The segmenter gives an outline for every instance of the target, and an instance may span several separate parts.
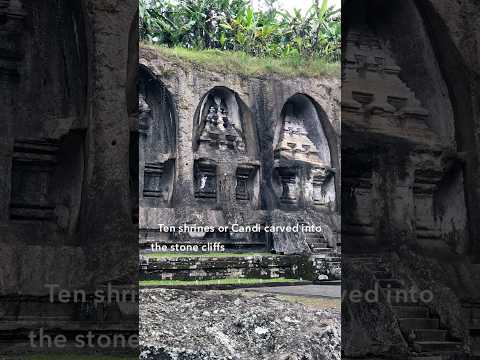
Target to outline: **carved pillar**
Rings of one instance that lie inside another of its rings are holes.
[[[87,151],[95,155],[91,160],[89,165],[92,170],[86,182],[88,192],[85,197],[89,199],[82,228],[88,232],[83,236],[91,245],[108,247],[113,242],[121,242],[130,243],[135,230],[132,224],[131,217],[129,174],[129,157],[130,129],[127,106],[125,100],[125,90],[128,85],[127,70],[128,66],[130,33],[127,28],[135,24],[134,17],[139,8],[135,1],[118,2],[95,0],[88,0],[85,5],[88,12],[89,35],[92,44],[95,44],[90,53],[91,71],[90,75],[92,82],[89,95],[91,99],[90,125],[87,136],[89,141]],[[117,203],[116,207],[112,208],[112,202]],[[127,246],[121,249],[127,251]],[[113,256],[111,262],[116,260]]]
[[[327,185],[327,181],[329,181],[333,175],[332,169],[325,167],[320,167],[312,169],[312,187],[313,193],[310,201],[313,200],[313,205],[326,206],[330,202],[327,196],[327,191],[326,187]]]
[[[5,200],[0,202],[0,224],[9,222],[9,211],[11,183],[12,178],[11,173],[13,149],[11,124],[15,123],[14,119],[13,100],[15,99],[16,85],[20,79],[19,67],[23,58],[22,39],[25,14],[23,10],[22,5],[19,0],[0,0],[0,104],[2,124],[2,131],[0,131],[0,173],[4,174],[0,180],[0,198]]]
[[[10,220],[54,220],[55,207],[50,196],[50,186],[52,174],[57,164],[57,154],[59,146],[57,142],[53,141],[17,140],[14,145],[14,151],[12,169],[12,181],[10,211]]]
[[[17,0],[2,0],[0,3],[0,81],[16,81],[19,76],[19,64],[23,57],[22,44],[23,23],[25,16],[21,3]]]
[[[436,241],[441,239],[441,235],[435,218],[434,207],[434,195],[438,187],[438,184],[444,174],[438,169],[426,169],[422,167],[416,169],[414,176],[415,176],[413,188],[413,192],[415,208],[414,218],[415,220],[415,232],[417,241]]]
[[[195,165],[194,176],[195,197],[198,199],[202,199],[207,200],[212,203],[216,202],[217,198],[218,189],[218,185],[217,174],[218,174],[217,165],[215,162],[202,159],[197,161]]]

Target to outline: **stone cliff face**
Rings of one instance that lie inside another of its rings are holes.
[[[137,3],[112,1],[11,1],[0,3],[1,50],[0,55],[0,82],[2,129],[0,136],[0,170],[2,177],[0,184],[0,216],[1,250],[0,294],[46,294],[45,283],[55,283],[67,288],[88,288],[113,279],[135,279],[136,262],[135,231],[132,215],[136,197],[129,184],[131,168],[129,162],[130,144],[129,113],[134,114],[128,103],[136,103],[135,84],[138,40],[136,36]],[[125,24],[133,30],[125,33]]]
[[[359,305],[346,302],[344,306],[345,356],[357,356],[360,344],[352,335],[359,325],[359,317],[374,328],[363,342],[372,344],[367,352],[378,355],[389,353],[392,339],[388,334],[380,335],[387,324],[398,324],[411,354],[429,355],[448,350],[463,354],[470,352],[469,344],[478,343],[472,307],[478,297],[477,261],[478,257],[478,158],[480,153],[477,136],[478,122],[478,36],[478,5],[473,0],[460,3],[422,0],[418,1],[345,1],[343,11],[345,20],[342,95],[342,165],[342,234],[346,258],[344,268],[349,269],[349,261],[363,263],[377,285],[387,294],[405,290],[430,291],[434,299],[420,305],[422,313],[407,313],[401,304],[390,304],[393,310],[387,318],[377,316],[376,310],[355,314]],[[436,320],[446,332],[446,337],[423,337],[415,326],[436,326]],[[345,281],[347,291],[369,285],[351,270]],[[452,343],[432,349],[428,341],[444,342],[447,338]],[[385,349],[373,345],[378,341],[384,341]],[[384,298],[380,302],[382,307],[387,303]]]
[[[252,77],[210,71],[178,61],[170,60],[154,50],[145,48],[140,53],[140,77],[139,90],[145,100],[139,126],[140,142],[145,144],[141,151],[140,172],[140,241],[159,240],[158,223],[180,226],[184,223],[217,227],[238,223],[244,225],[285,223],[280,213],[291,214],[287,222],[319,223],[326,227],[330,247],[336,248],[338,242],[338,194],[340,189],[339,142],[340,127],[339,100],[339,79],[297,78],[291,79],[274,76]],[[230,233],[226,237],[232,243],[269,244],[280,252],[302,252],[308,249],[305,240],[291,238],[283,241],[279,238],[268,239],[243,234]],[[152,171],[154,167],[163,169],[156,172],[158,180],[152,180]],[[158,146],[152,151],[151,139],[156,136]],[[172,240],[172,234],[165,235],[164,241]]]

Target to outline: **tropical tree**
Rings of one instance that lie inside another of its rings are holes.
[[[259,10],[253,9],[248,0],[184,0],[155,2],[151,0],[140,0],[140,36],[143,41],[160,44],[170,47],[178,46],[195,49],[213,49],[242,51],[255,56],[287,57],[291,56],[312,57],[321,57],[331,61],[338,61],[340,57],[340,45],[341,31],[339,10],[329,7],[327,0],[317,0],[304,15],[298,8],[290,12],[279,9],[275,0],[267,0],[265,9]]]

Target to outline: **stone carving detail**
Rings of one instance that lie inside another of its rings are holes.
[[[149,129],[152,117],[152,111],[145,99],[145,97],[141,92],[139,95],[139,113],[138,120],[139,128],[139,132],[143,133],[147,133]]]
[[[435,240],[441,237],[435,218],[434,210],[434,195],[443,176],[441,169],[431,169],[419,169],[415,170],[415,177],[413,187],[415,210],[415,230],[417,239],[426,239]]]
[[[278,170],[281,183],[282,187],[282,193],[280,199],[281,202],[285,204],[296,204],[298,199],[298,183],[296,174],[295,169],[285,168],[279,168]]]
[[[256,168],[250,167],[241,167],[237,169],[236,178],[236,200],[249,200],[252,198],[251,179],[252,175]]]
[[[397,122],[386,122],[369,124],[378,131],[387,131],[392,132],[396,128],[408,126],[417,129],[424,130],[428,128],[425,122],[428,112],[420,103],[413,92],[400,78],[401,69],[395,62],[387,47],[366,27],[360,27],[350,30],[346,38],[347,45],[344,57],[343,75],[342,108],[347,111],[363,115],[356,120],[361,122],[378,121],[372,116],[376,114],[395,115]],[[386,129],[392,126],[391,130]]]
[[[245,152],[245,144],[243,138],[241,129],[238,129],[236,124],[231,119],[225,100],[218,96],[212,96],[213,100],[210,105],[204,121],[204,126],[199,139],[200,144],[206,144],[211,147],[223,150],[229,149],[241,153]]]
[[[197,198],[216,199],[217,195],[217,185],[216,164],[210,161],[202,160],[197,160],[195,167],[195,197]]]
[[[327,167],[323,167],[319,168],[315,168],[312,170],[313,174],[313,200],[315,205],[325,205],[328,203],[328,199],[326,196],[326,191],[325,186],[327,181],[333,174],[331,169]]]
[[[140,207],[155,208],[153,207],[166,208],[170,207],[174,193],[174,181],[176,161],[176,121],[174,103],[169,92],[163,83],[155,78],[141,66],[139,79],[138,112],[140,190]]]
[[[314,144],[308,136],[308,132],[306,130],[302,119],[297,117],[293,113],[293,106],[290,105],[287,111],[283,128],[280,140],[275,151],[275,157],[290,160],[295,160],[315,164],[323,164],[319,156],[318,150]]]
[[[23,23],[25,16],[22,5],[19,0],[1,0],[0,3],[0,76],[5,75],[8,77],[18,77],[18,62],[22,59],[23,55],[21,48],[21,40],[23,27]]]
[[[319,120],[316,108],[306,96],[299,94],[288,100],[282,112],[284,119],[278,134],[278,141],[274,151],[275,165],[278,177],[277,182],[282,187],[276,190],[281,204],[289,205],[308,206],[315,205],[322,206],[327,205],[334,200],[334,186],[331,181],[334,172],[330,165],[330,152],[326,137],[322,128],[317,134],[309,134],[307,129],[318,126]]]
[[[169,187],[165,188],[162,183],[162,176],[164,172],[165,164],[161,163],[146,163],[144,171],[144,188],[143,193],[144,197],[152,197],[165,199],[164,194],[165,192],[168,193],[168,188]]]
[[[16,140],[14,146],[14,151],[12,167],[12,184],[10,210],[10,216],[12,220],[53,220],[55,206],[50,202],[49,195],[49,190],[52,173],[57,163],[57,153],[59,145],[56,141],[50,140]]]

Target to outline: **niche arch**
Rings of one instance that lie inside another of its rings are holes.
[[[194,193],[198,203],[209,208],[220,208],[236,203],[247,208],[257,209],[259,205],[259,189],[260,177],[259,148],[256,127],[252,112],[248,106],[235,91],[223,86],[216,86],[203,95],[195,112],[193,120],[192,148],[195,159],[193,171],[194,177]]]
[[[140,64],[138,78],[138,92],[139,96],[138,113],[139,151],[139,188],[140,206],[157,208],[166,207],[171,207],[174,193],[174,183],[176,168],[177,113],[173,97],[166,87],[147,67]]]
[[[280,114],[280,118],[275,129],[273,144],[274,166],[273,187],[277,197],[279,207],[289,209],[303,208],[311,206],[333,210],[337,209],[338,177],[335,170],[339,168],[338,149],[335,131],[329,120],[327,115],[320,105],[308,95],[301,93],[296,93],[285,101]]]
[[[213,116],[218,116],[217,123],[222,128],[222,111],[226,111],[229,123],[237,131],[232,131],[231,136],[236,136],[239,144],[232,148],[230,143],[226,144],[227,149],[235,150],[236,153],[246,156],[256,158],[258,154],[258,145],[255,124],[253,120],[253,115],[247,104],[241,99],[238,93],[224,86],[216,86],[203,95],[194,115],[192,146],[194,152],[198,152],[202,141],[202,133],[208,125],[208,120]],[[212,116],[208,117],[210,111]]]
[[[415,239],[429,248],[436,242],[445,245],[442,251],[453,251],[457,253],[466,253],[473,250],[475,235],[478,231],[478,203],[473,180],[475,171],[471,161],[464,161],[462,154],[475,154],[476,148],[472,121],[475,117],[470,95],[468,70],[462,55],[456,46],[444,21],[429,1],[423,0],[393,0],[387,3],[378,0],[346,1],[344,16],[349,27],[344,32],[347,43],[352,34],[361,34],[363,38],[367,33],[379,43],[383,53],[391,57],[389,63],[398,67],[398,79],[408,87],[412,94],[427,111],[421,120],[431,133],[427,139],[435,144],[438,155],[432,155],[430,174],[425,170],[426,162],[420,162],[413,179],[414,195],[414,207]],[[351,94],[342,94],[343,100]],[[370,59],[364,59],[366,64],[373,61]],[[435,161],[441,162],[441,166],[435,165]]]

